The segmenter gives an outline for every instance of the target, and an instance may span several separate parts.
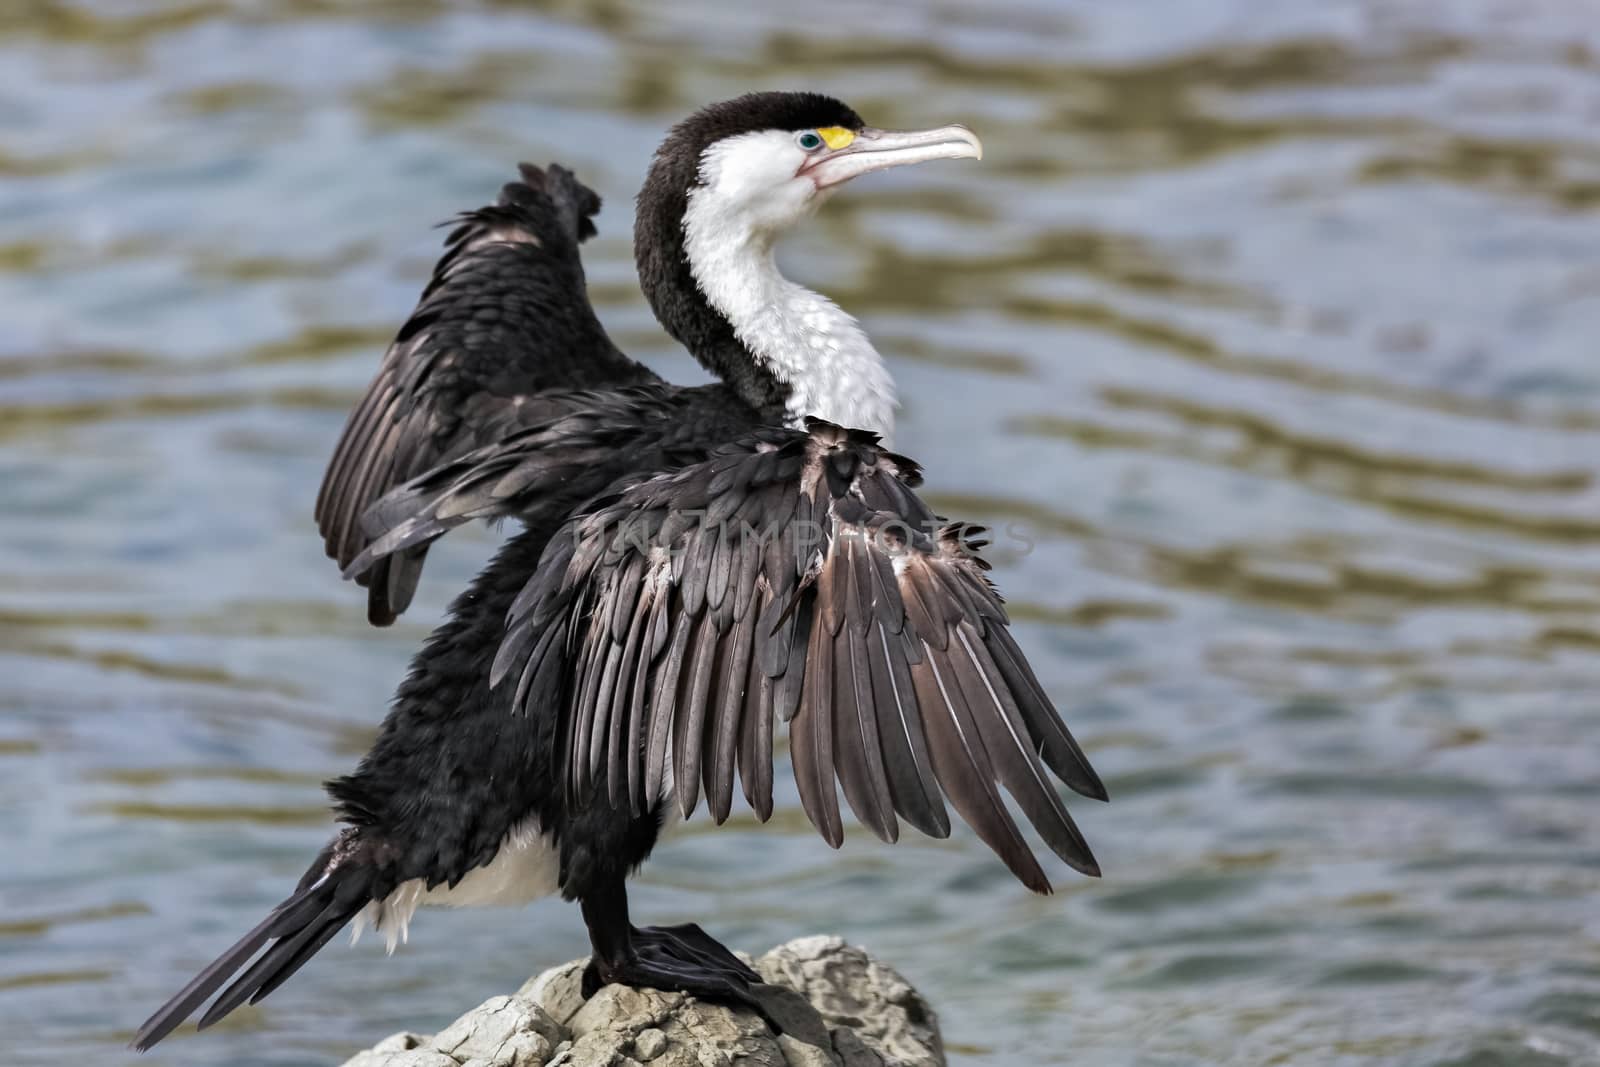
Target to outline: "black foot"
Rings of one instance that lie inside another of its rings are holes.
[[[751,986],[762,984],[761,976],[693,923],[679,926],[630,928],[630,955],[618,963],[608,963],[595,956],[583,973],[582,994],[587,1000],[604,985],[613,983],[689,994],[707,1000],[747,1007],[757,1012],[775,1033],[783,1033]]]
[[[672,926],[659,926],[636,928],[632,931],[632,940],[636,947],[646,944],[659,944],[666,951],[682,957],[697,958],[708,966],[722,969],[742,977],[747,984],[759,984],[763,981],[759,974],[741,960],[736,955],[694,923]]]

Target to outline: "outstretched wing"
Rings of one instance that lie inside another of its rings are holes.
[[[595,232],[590,217],[599,209],[599,198],[559,165],[543,170],[523,163],[521,181],[505,185],[498,204],[461,215],[418,305],[390,346],[370,387],[350,415],[325,475],[314,513],[329,556],[345,568],[367,545],[361,517],[373,502],[409,479],[471,449],[500,438],[527,422],[547,417],[540,393],[655,379],[651,373],[621,354],[609,340],[588,301],[577,245]],[[369,589],[369,618],[375,625],[388,625],[409,604],[423,561],[424,549],[386,559],[361,577]]]
[[[897,816],[934,837],[949,833],[945,797],[1030,890],[1048,892],[1049,884],[1003,802],[1003,788],[1058,856],[1079,871],[1097,875],[1098,867],[1045,769],[1083,795],[1105,799],[1104,787],[1055,711],[1006,628],[1006,612],[985,574],[972,531],[941,524],[911,489],[920,481],[916,464],[879,448],[874,436],[812,420],[805,431],[763,430],[697,464],[623,488],[568,523],[513,606],[494,667],[493,684],[516,685],[514,705],[524,714],[555,700],[564,707],[562,764],[573,803],[604,802],[644,813],[670,793],[686,816],[696,806],[702,786],[717,823],[729,814],[736,771],[748,801],[762,820],[771,813],[773,717],[788,722],[793,769],[804,809],[825,840],[837,847],[843,838],[835,779],[859,820],[887,841],[897,838]]]
[[[614,389],[555,391],[540,396],[542,417],[500,439],[444,463],[391,490],[368,509],[363,519],[365,546],[346,566],[345,576],[360,578],[394,557],[426,551],[427,546],[454,527],[476,520],[497,521],[513,517],[529,525],[558,524],[586,499],[599,494],[629,472],[644,472],[640,477],[703,460],[713,448],[750,429],[757,419],[721,386],[686,388],[660,383]]]

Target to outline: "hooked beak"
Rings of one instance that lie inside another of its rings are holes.
[[[982,158],[982,144],[974,133],[963,125],[951,125],[924,130],[894,131],[863,128],[847,146],[822,154],[801,169],[801,174],[810,176],[819,190],[835,186],[869,172],[939,159]]]

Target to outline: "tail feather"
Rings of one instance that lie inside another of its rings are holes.
[[[286,933],[276,941],[241,975],[229,985],[201,1017],[197,1025],[199,1029],[204,1029],[215,1023],[248,1000],[254,1004],[290,976],[346,922],[354,915],[354,911],[342,910],[340,900],[329,900],[313,919],[291,934]]]
[[[291,898],[209,965],[143,1023],[131,1043],[136,1050],[145,1051],[164,1038],[184,1020],[271,937],[284,907],[294,902],[296,898]]]
[[[272,977],[263,983],[250,997],[250,1004],[258,1003],[299,970],[301,966],[326,945],[359,911],[359,906],[355,912],[345,912],[335,921],[327,921],[322,924],[317,934],[281,965]]]
[[[348,833],[323,852],[294,893],[278,905],[257,925],[192,979],[139,1027],[131,1047],[144,1052],[166,1037],[264,947],[266,951],[222,993],[197,1024],[202,1029],[214,1023],[248,999],[254,1004],[292,975],[371,899],[373,873],[342,848]]]

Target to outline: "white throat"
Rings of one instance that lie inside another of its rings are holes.
[[[748,201],[738,195],[737,157],[712,158],[709,151],[701,174],[710,181],[691,189],[684,218],[685,250],[695,282],[710,304],[728,320],[737,338],[772,373],[791,388],[788,409],[790,424],[797,426],[810,414],[847,427],[871,430],[888,439],[893,431],[895,404],[894,385],[884,362],[856,320],[828,298],[784,278],[775,262],[772,246],[777,227],[740,206]]]

